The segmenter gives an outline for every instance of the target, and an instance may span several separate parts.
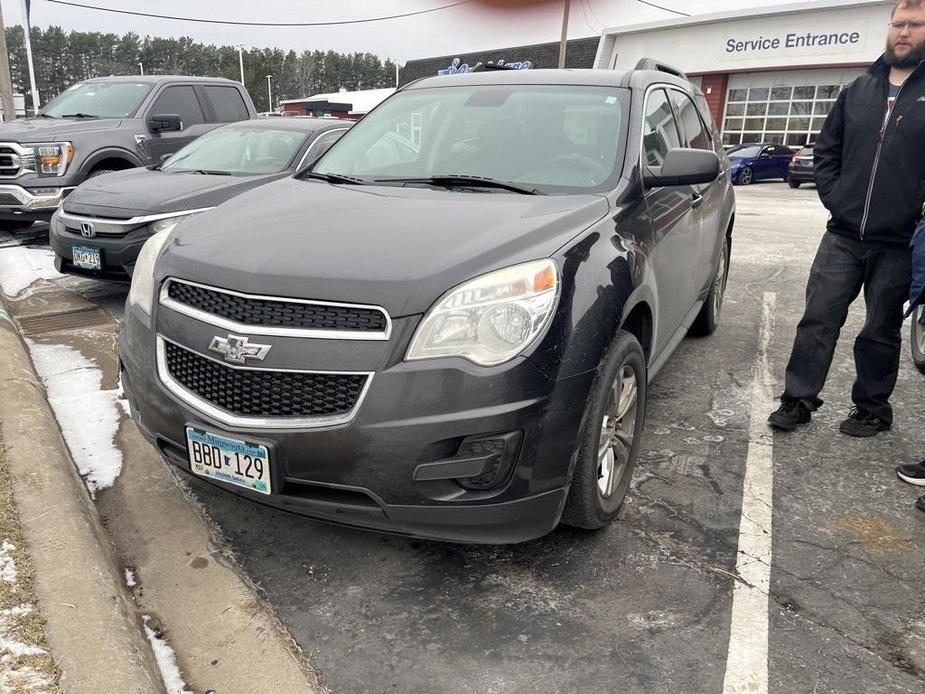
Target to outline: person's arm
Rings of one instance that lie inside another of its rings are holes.
[[[829,209],[829,199],[837,184],[841,173],[843,140],[844,136],[844,106],[847,93],[847,89],[843,89],[825,122],[814,148],[814,164],[816,185],[819,196],[824,205]]]

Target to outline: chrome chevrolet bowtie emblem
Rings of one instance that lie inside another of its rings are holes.
[[[95,237],[95,232],[94,225],[89,222],[80,222],[80,228],[82,236],[87,237]]]
[[[249,359],[264,360],[272,345],[253,344],[249,342],[247,337],[229,334],[227,338],[214,337],[208,350],[221,354],[227,362],[243,364]]]

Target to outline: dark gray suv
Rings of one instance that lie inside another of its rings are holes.
[[[177,151],[200,135],[222,124],[257,117],[249,95],[240,83],[223,79],[175,76],[130,76],[98,78],[75,84],[50,101],[36,117],[0,123],[0,230],[11,230],[28,227],[35,220],[49,220],[56,207],[84,179],[114,171],[152,164]]]
[[[599,529],[615,518],[625,498],[643,432],[648,384],[688,332],[713,333],[722,308],[733,229],[734,199],[726,160],[701,93],[682,76],[647,60],[636,71],[493,71],[424,79],[402,88],[347,132],[307,173],[253,190],[151,238],[138,256],[119,346],[125,387],[136,423],[168,462],[255,501],[323,520],[412,535],[471,542],[518,542],[541,536],[560,523]]]

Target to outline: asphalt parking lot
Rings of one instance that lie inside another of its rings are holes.
[[[925,685],[925,517],[913,508],[916,490],[897,481],[892,467],[925,457],[925,378],[913,368],[906,344],[894,402],[897,417],[892,431],[873,440],[850,440],[836,431],[849,406],[853,367],[851,340],[864,320],[863,305],[853,307],[823,396],[827,404],[803,432],[770,436],[764,422],[776,396],[802,304],[805,279],[827,217],[812,187],[793,191],[780,182],[737,188],[738,210],[727,299],[720,328],[712,338],[686,340],[651,387],[644,449],[621,520],[602,532],[588,534],[562,529],[529,544],[502,547],[466,546],[410,540],[330,526],[253,505],[193,479],[189,483],[241,562],[334,692],[872,692],[921,692]],[[85,280],[59,280],[119,316],[126,289]],[[767,690],[729,679],[726,662],[767,666]],[[767,596],[767,620],[745,602],[734,608],[736,585]],[[767,589],[749,579],[755,566],[768,577]],[[766,554],[740,554],[755,542],[768,544]],[[754,479],[753,468],[765,458],[768,474]],[[751,518],[757,506],[773,523]]]

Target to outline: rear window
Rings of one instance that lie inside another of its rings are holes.
[[[237,88],[230,86],[205,86],[205,91],[213,107],[217,122],[234,122],[248,119],[249,115],[242,96]]]

